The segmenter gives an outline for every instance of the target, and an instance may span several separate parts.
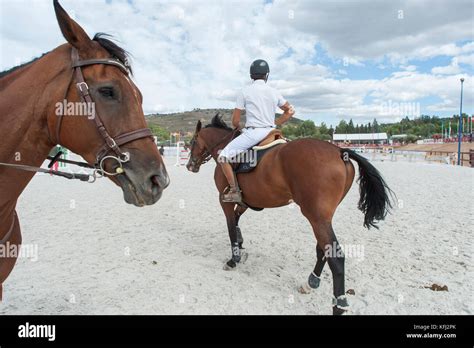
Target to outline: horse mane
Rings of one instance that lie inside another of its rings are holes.
[[[132,69],[129,62],[130,60],[130,54],[124,49],[119,46],[111,40],[112,36],[105,33],[99,32],[93,37],[93,41],[98,42],[111,56],[119,61],[127,67],[131,74],[133,74]],[[35,58],[28,62],[20,64],[4,71],[0,72],[0,78],[2,78],[13,72],[30,64],[31,64],[40,59],[51,51],[44,53],[40,56]]]
[[[132,75],[133,73],[130,63],[130,53],[118,45],[110,39],[114,37],[113,36],[103,32],[99,32],[94,35],[93,40],[99,43],[111,56],[119,61],[128,68],[128,69]]]
[[[228,126],[224,120],[222,118],[218,112],[212,119],[210,124],[206,125],[204,128],[216,128],[223,129],[227,130],[232,131],[232,128]]]
[[[50,52],[45,52],[47,53],[44,53],[40,56],[32,59],[31,61],[24,63],[22,63],[18,65],[8,69],[1,72],[0,73],[0,78],[2,78],[15,71],[32,63],[40,59],[44,56]]]

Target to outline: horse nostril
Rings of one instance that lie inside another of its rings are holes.
[[[163,184],[163,183],[164,182],[160,181],[159,177],[155,175],[156,176],[152,176],[151,179],[152,183],[157,186],[160,190],[164,189]]]
[[[157,186],[161,189],[164,189],[169,185],[170,181],[168,175],[164,174],[166,175],[155,175],[151,177],[151,181]]]

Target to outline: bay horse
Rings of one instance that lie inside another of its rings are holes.
[[[376,227],[376,220],[383,220],[391,207],[391,191],[378,171],[367,159],[348,149],[342,149],[330,143],[309,138],[303,138],[279,145],[268,151],[258,163],[257,167],[249,173],[236,174],[245,206],[232,203],[220,203],[226,217],[232,252],[232,257],[223,267],[227,270],[234,269],[241,260],[243,239],[238,224],[240,218],[249,206],[257,210],[285,206],[292,202],[298,204],[303,215],[309,220],[316,238],[316,266],[306,282],[298,290],[302,293],[308,293],[319,286],[321,273],[327,261],[333,277],[333,315],[345,314],[349,306],[345,295],[344,254],[338,242],[332,226],[333,215],[351,187],[355,176],[355,170],[351,160],[358,162],[359,172],[360,196],[358,207],[364,214],[364,227]],[[202,127],[201,121],[198,122],[190,145],[190,156],[187,166],[188,170],[197,173],[201,165],[211,159],[217,160],[219,152],[239,133],[231,128],[216,114],[209,125]],[[218,164],[214,173],[214,180],[219,193],[223,192],[229,184]]]
[[[107,38],[107,34],[97,34],[92,40],[55,0],[54,8],[60,29],[67,42],[33,61],[0,74],[0,117],[2,125],[0,129],[0,250],[19,250],[22,240],[18,216],[15,209],[18,198],[41,165],[54,145],[59,144],[82,156],[95,172],[108,177],[123,190],[125,202],[138,206],[156,204],[170,181],[162,159],[147,126],[142,108],[142,95],[129,76],[131,69],[128,63],[127,52]],[[84,103],[95,108],[94,114],[80,115],[66,115],[57,113],[59,103],[65,101],[70,105]],[[2,297],[3,284],[14,267],[18,255],[3,253],[0,257],[0,301]]]

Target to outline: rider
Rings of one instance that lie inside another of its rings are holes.
[[[229,163],[231,159],[262,141],[275,127],[281,125],[290,119],[295,113],[293,106],[288,103],[277,90],[266,84],[270,72],[268,63],[265,60],[259,59],[253,62],[250,67],[250,76],[253,81],[250,85],[243,88],[237,98],[236,108],[234,109],[232,117],[232,125],[236,128],[240,127],[241,110],[246,110],[246,123],[241,135],[232,140],[219,154],[218,161],[229,184],[229,188],[228,192],[223,194],[222,199],[223,202],[241,202],[241,193],[238,188],[235,176],[232,167]],[[285,113],[275,121],[275,114],[278,106]]]

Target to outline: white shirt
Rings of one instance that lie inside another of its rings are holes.
[[[264,80],[256,80],[251,84],[243,88],[237,98],[236,108],[242,110],[246,110],[246,127],[275,127],[275,115],[278,107],[283,106],[286,102],[282,95],[275,89],[267,85]]]

